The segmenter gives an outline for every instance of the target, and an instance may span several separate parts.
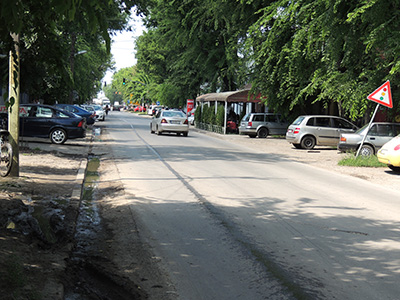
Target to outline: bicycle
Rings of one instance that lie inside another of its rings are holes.
[[[11,144],[8,141],[9,132],[5,129],[0,129],[0,175],[3,177],[7,176],[10,173],[12,165],[13,157],[13,152]]]

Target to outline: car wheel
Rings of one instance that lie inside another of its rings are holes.
[[[309,150],[313,149],[315,147],[316,141],[314,137],[312,136],[305,136],[301,141],[301,148]]]
[[[183,136],[186,137],[188,136],[188,132],[183,132]]]
[[[268,136],[268,132],[269,133],[267,128],[260,128],[257,133],[257,136],[260,138],[266,138]]]
[[[55,129],[51,132],[50,137],[51,142],[55,144],[64,144],[67,139],[67,135],[64,129],[58,128],[60,129]]]
[[[374,148],[373,150],[372,146],[368,145],[363,145],[361,149],[359,154],[363,156],[369,156],[374,155]]]
[[[389,168],[393,171],[397,173],[400,173],[400,167],[391,165],[388,165]]]

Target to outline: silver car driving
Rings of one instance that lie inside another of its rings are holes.
[[[188,136],[189,129],[189,125],[187,117],[185,113],[181,111],[177,110],[160,110],[152,119],[150,125],[150,129],[151,133],[157,133],[158,136],[165,132],[174,133],[178,135],[183,134],[184,137]]]

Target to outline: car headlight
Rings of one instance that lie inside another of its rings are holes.
[[[386,155],[387,151],[387,149],[381,149],[377,152],[383,155]]]

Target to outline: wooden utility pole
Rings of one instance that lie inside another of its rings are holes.
[[[19,120],[20,98],[20,64],[19,41],[19,34],[11,34],[14,41],[14,51],[10,51],[9,60],[9,97],[8,101],[9,105],[8,111],[9,115],[8,121],[9,141],[11,145],[13,150],[12,167],[10,172],[10,176],[19,177],[19,143],[18,145],[19,137]]]

